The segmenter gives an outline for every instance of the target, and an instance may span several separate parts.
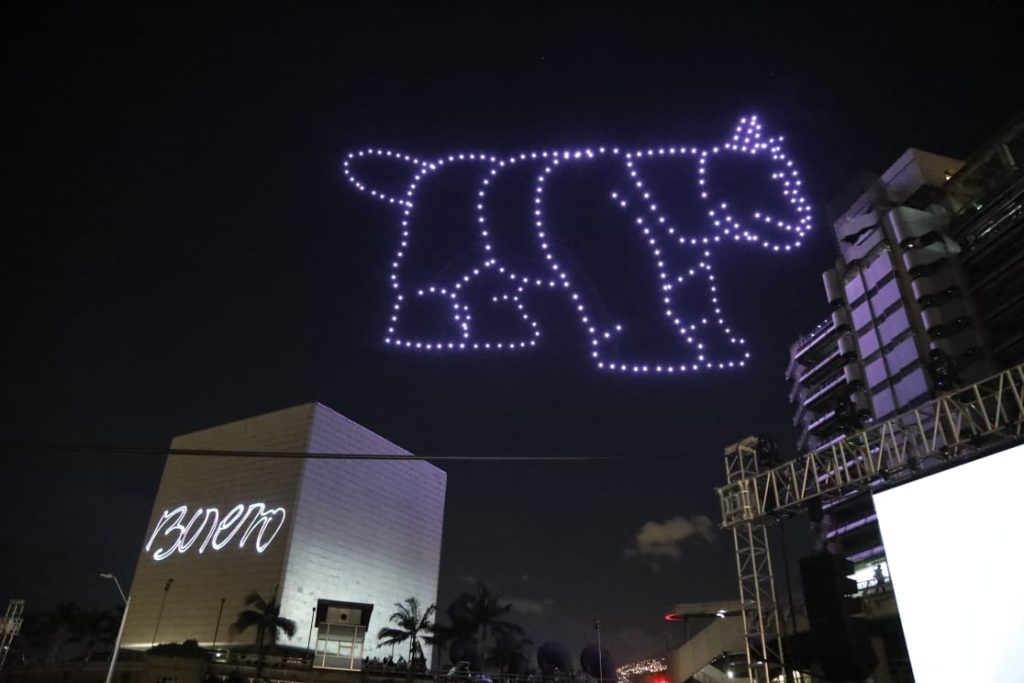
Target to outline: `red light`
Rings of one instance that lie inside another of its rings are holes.
[[[682,613],[669,613],[664,616],[665,621],[671,621],[676,622],[685,620],[687,615]]]

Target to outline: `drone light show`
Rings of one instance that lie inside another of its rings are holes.
[[[743,367],[751,357],[745,340],[727,320],[714,261],[725,250],[751,248],[778,255],[799,248],[813,220],[797,168],[784,151],[783,138],[766,134],[757,116],[742,117],[725,140],[711,146],[669,145],[639,149],[609,146],[542,149],[508,155],[466,150],[425,160],[393,149],[370,148],[353,151],[343,160],[343,175],[355,189],[384,204],[396,222],[398,240],[387,274],[390,297],[384,345],[425,353],[519,353],[542,346],[547,326],[578,326],[581,344],[597,370],[640,375],[675,375]]]

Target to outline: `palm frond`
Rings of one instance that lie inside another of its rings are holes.
[[[244,599],[244,603],[247,607],[251,607],[260,612],[266,611],[267,607],[267,602],[259,593],[254,591],[246,595]]]
[[[518,636],[522,636],[525,634],[525,630],[519,625],[512,622],[501,620],[495,620],[490,623],[490,626],[495,635],[501,637]]]
[[[425,629],[430,635],[423,637],[428,644],[435,645],[444,645],[451,641],[457,636],[462,635],[459,630],[452,626],[435,622]]]
[[[261,613],[251,609],[240,611],[236,620],[231,627],[235,633],[241,633],[254,626],[257,627],[263,622],[263,616]]]
[[[378,631],[377,638],[384,645],[395,644],[405,642],[412,635],[407,631],[389,627],[383,627]]]
[[[284,617],[277,617],[275,621],[275,626],[286,634],[289,638],[294,637],[297,630],[297,626],[295,621]]]
[[[432,622],[432,618],[436,612],[436,606],[432,603],[425,611],[419,620],[417,630],[421,630],[425,631],[430,629]]]

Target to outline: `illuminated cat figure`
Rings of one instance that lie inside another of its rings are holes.
[[[450,154],[428,161],[390,150],[368,148],[347,154],[342,172],[355,188],[393,206],[397,214],[399,241],[390,265],[390,318],[384,342],[392,347],[433,352],[514,351],[535,347],[541,341],[541,325],[528,306],[543,297],[562,297],[571,307],[585,335],[593,361],[599,369],[630,373],[675,374],[743,366],[749,357],[744,340],[729,327],[719,301],[712,260],[717,245],[742,242],[776,253],[798,248],[812,221],[798,172],[783,150],[782,138],[765,135],[756,116],[742,118],[728,141],[709,148],[676,145],[632,150],[616,147],[540,150],[505,156],[477,152]],[[640,255],[649,273],[649,282],[630,282],[614,294],[594,288],[594,272],[581,265],[583,248],[603,239],[618,241],[628,234],[630,245],[615,247],[635,260]],[[734,174],[716,175],[716,168],[726,163],[762,168],[754,183],[771,193],[772,208],[759,205],[736,208],[744,199],[714,190]],[[407,171],[405,189],[391,192],[369,186],[356,169],[361,164],[396,164]],[[569,221],[551,215],[552,199],[572,193],[566,185],[598,187],[600,200],[579,202],[561,214],[583,216]],[[668,351],[625,350],[623,341],[642,332],[671,340]],[[659,164],[689,176],[666,190],[644,173]],[[583,215],[599,206],[605,216],[615,211],[615,230],[597,229]],[[512,330],[499,337],[485,335],[480,320],[494,317]],[[682,222],[661,200],[684,201],[692,215]],[[511,197],[512,210],[501,213],[492,209]],[[441,331],[424,321],[445,321]],[[651,311],[636,322],[636,310]]]

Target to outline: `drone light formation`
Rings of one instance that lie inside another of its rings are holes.
[[[672,145],[637,149],[610,147],[535,150],[506,156],[460,151],[427,161],[390,149],[370,148],[349,152],[341,167],[352,187],[395,208],[400,238],[389,267],[388,282],[392,296],[384,344],[394,348],[436,353],[517,352],[538,347],[542,336],[541,322],[527,309],[530,297],[564,297],[585,335],[591,360],[599,370],[638,375],[678,375],[702,371],[743,367],[750,357],[745,340],[731,328],[722,309],[712,261],[715,250],[725,244],[749,245],[775,254],[799,248],[812,222],[811,209],[801,191],[800,173],[783,149],[783,137],[766,135],[757,116],[742,117],[729,139],[713,147]],[[629,332],[627,324],[607,314],[577,282],[583,276],[560,258],[554,239],[564,227],[548,210],[553,178],[571,175],[598,161],[610,162],[622,173],[608,187],[609,211],[618,212],[637,239],[654,274],[647,291],[664,316],[659,322],[674,340],[669,358],[625,358],[615,349],[616,340]],[[445,170],[475,168],[475,196],[465,198],[472,205],[475,239],[473,264],[443,281],[416,283],[416,262],[410,255],[412,244],[430,239],[417,233],[417,201],[423,188],[444,178]],[[524,169],[534,178],[528,207],[532,225],[524,225],[517,244],[529,244],[529,264],[518,259],[514,268],[501,253],[493,235],[490,196],[511,170]],[[735,210],[727,198],[716,194],[715,165],[724,159],[767,161],[771,171],[768,180],[785,210]],[[695,187],[679,189],[703,207],[704,223],[683,225],[662,208],[653,187],[643,173],[646,161],[665,160],[692,164],[695,169]],[[408,167],[411,177],[403,192],[390,193],[371,187],[355,173],[361,160],[397,162]],[[407,331],[403,326],[405,312],[418,301],[439,300],[447,312],[450,334],[442,336]],[[475,327],[471,293],[511,315],[523,334],[499,338],[488,337]],[[701,312],[695,314],[690,303],[701,300]],[[709,335],[720,341],[712,345]]]

